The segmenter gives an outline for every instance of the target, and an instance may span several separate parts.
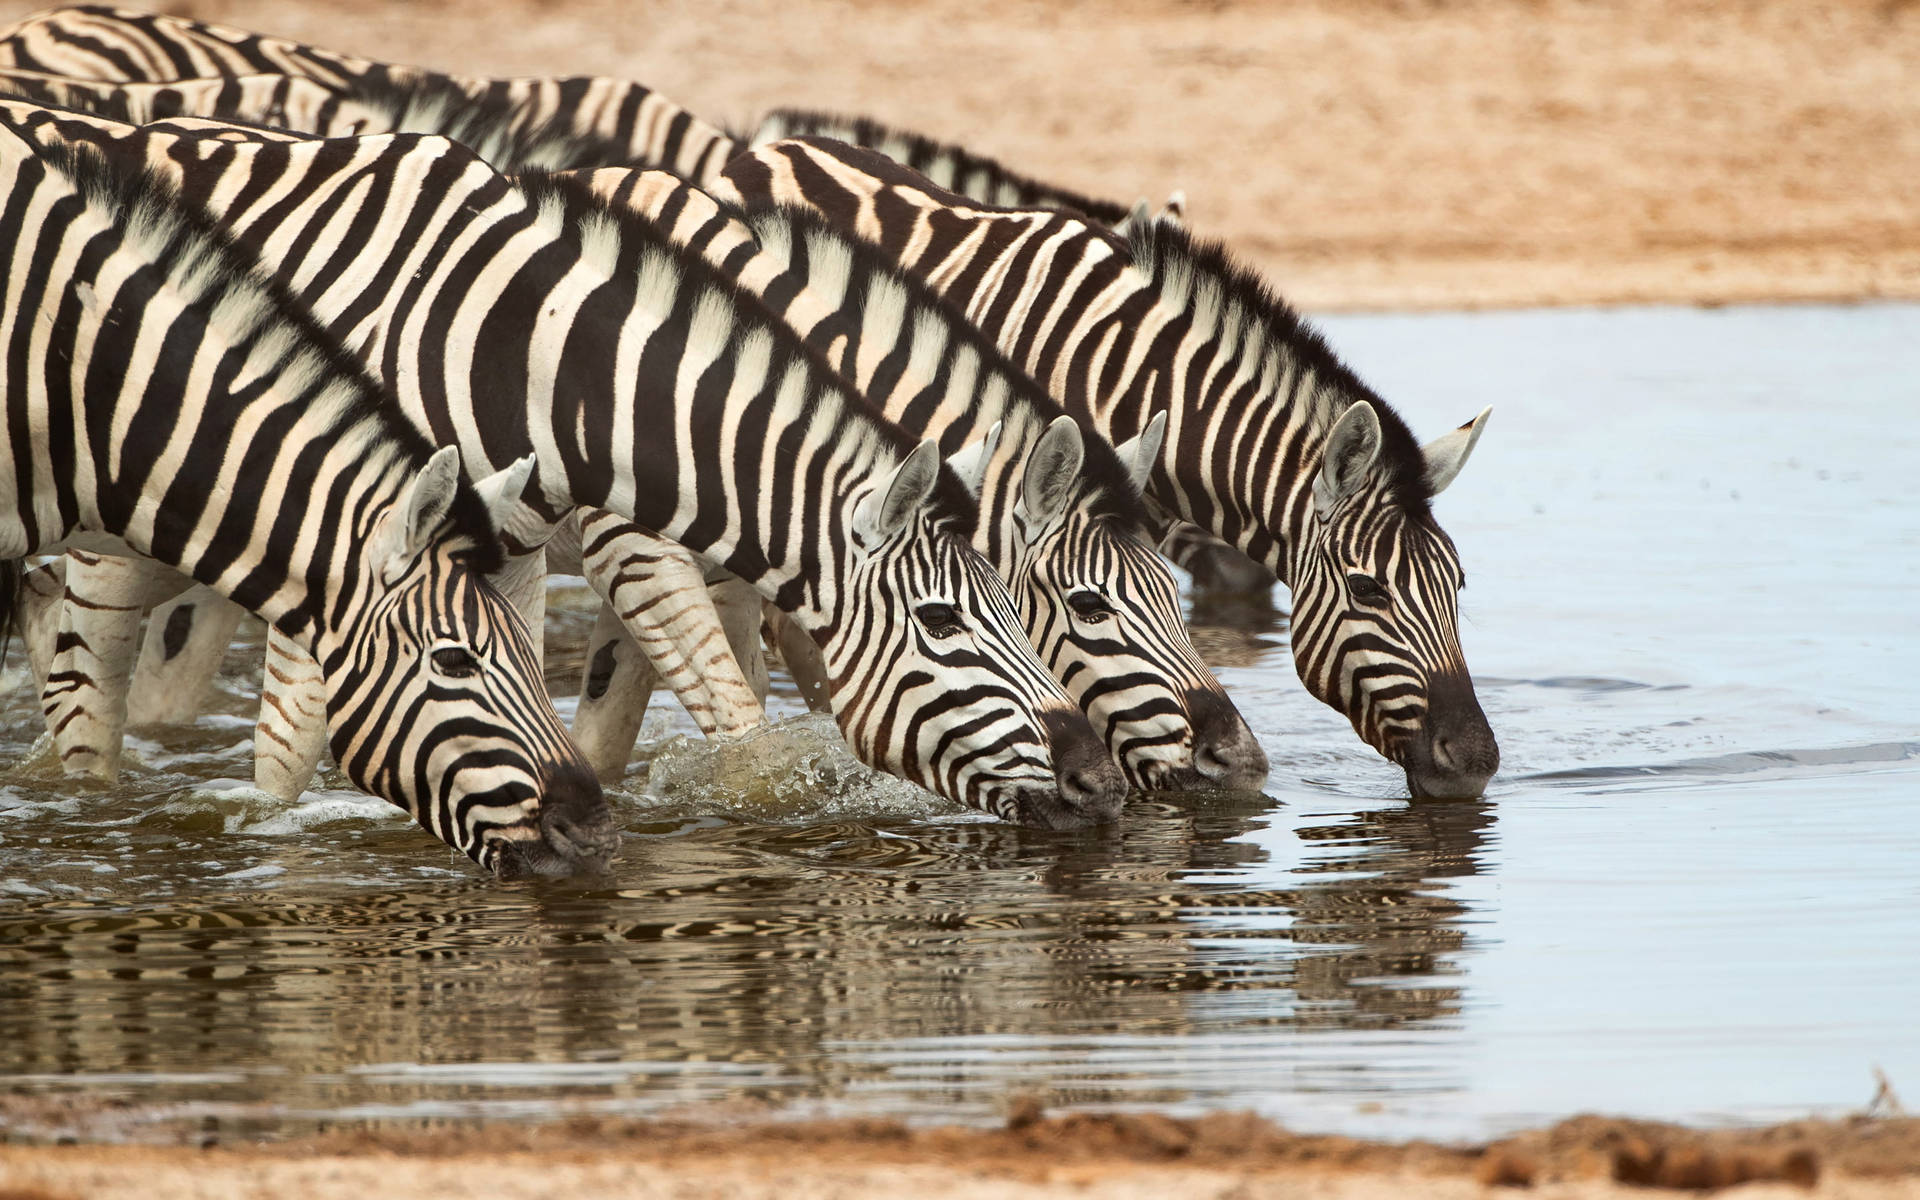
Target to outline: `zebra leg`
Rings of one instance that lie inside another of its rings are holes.
[[[706,589],[706,566],[697,555],[612,513],[597,509],[582,517],[582,568],[587,578],[614,607],[660,677],[672,689],[706,736],[732,736],[764,723],[764,708],[729,647],[726,630]]]
[[[707,590],[717,612],[733,658],[754,695],[763,708],[770,689],[770,681],[761,647],[761,611],[765,600],[755,588],[731,573],[709,572]]]
[[[127,713],[127,696],[153,569],[150,560],[69,550],[55,652],[41,692],[43,710],[59,763],[67,775],[88,775],[110,782],[118,777]]]
[[[65,593],[65,557],[59,557],[38,565],[23,574],[19,627],[27,652],[35,689],[43,689],[53,661]]]
[[[649,659],[611,604],[602,605],[590,638],[572,732],[574,740],[605,783],[622,779],[659,677]],[[770,685],[760,648],[759,592],[729,573],[707,586],[730,648],[750,688],[762,704]]]
[[[832,714],[831,689],[822,653],[811,637],[774,605],[767,603],[762,610],[767,639],[776,646],[803,699],[811,712]]]
[[[204,586],[198,586],[153,610],[148,619],[146,635],[134,673],[128,701],[128,724],[134,726],[190,723],[203,712],[216,675],[245,610]]]
[[[255,786],[291,804],[310,784],[327,747],[326,691],[319,665],[305,650],[270,625],[268,634],[260,710],[255,729]]]
[[[571,732],[575,743],[604,783],[617,782],[623,777],[658,678],[651,663],[611,604],[602,604],[590,637],[577,708]]]

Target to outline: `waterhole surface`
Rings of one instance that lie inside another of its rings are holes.
[[[500,886],[337,777],[290,809],[213,782],[247,777],[259,629],[228,658],[216,715],[194,729],[142,731],[118,786],[70,784],[21,765],[41,723],[17,675],[0,702],[0,1130],[18,1136],[171,1137],[209,1127],[271,1135],[348,1122],[769,1110],[988,1122],[1020,1091],[1060,1108],[1255,1109],[1303,1129],[1470,1138],[1587,1109],[1699,1121],[1756,1120],[1861,1107],[1878,1068],[1914,1094],[1920,1077],[1920,307],[1859,307],[1344,317],[1323,322],[1331,342],[1429,438],[1494,403],[1490,432],[1437,511],[1466,562],[1462,639],[1505,762],[1483,802],[1409,803],[1400,777],[1297,683],[1283,619],[1247,606],[1196,610],[1196,633],[1275,762],[1264,795],[1139,800],[1115,829],[1066,836],[995,825],[849,769],[819,728],[803,719],[720,762],[666,697],[656,703],[642,745],[671,785],[648,794],[646,755],[615,799],[628,833],[614,878]],[[577,657],[554,677],[568,691],[591,612],[563,588],[549,641]]]

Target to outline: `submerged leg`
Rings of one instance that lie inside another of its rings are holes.
[[[576,744],[603,782],[615,782],[623,777],[657,681],[653,667],[612,606],[603,603],[590,636],[572,734]]]
[[[832,714],[831,689],[823,656],[818,646],[808,634],[772,604],[764,605],[763,614],[767,640],[774,643],[810,712]]]
[[[66,559],[59,557],[35,566],[23,574],[20,606],[19,629],[26,648],[35,689],[44,689],[55,653],[65,593]]]
[[[695,554],[612,513],[593,509],[582,514],[582,571],[594,588],[605,596],[660,681],[668,684],[706,736],[733,736],[764,723],[764,682],[758,691],[731,650],[727,628],[707,589],[708,566]],[[600,652],[614,641],[601,638],[598,630],[588,658],[587,683],[574,725],[576,741],[596,746],[601,757],[588,756],[600,773],[623,772],[632,742],[617,731],[631,724],[637,735],[638,721],[610,713],[614,703],[627,703],[646,681],[620,677],[637,669],[638,660],[613,650],[603,661]],[[598,667],[600,699],[590,699]]]
[[[117,778],[127,717],[127,699],[142,619],[157,572],[151,560],[76,551],[68,552],[64,596],[52,662],[41,692],[43,710],[59,762],[67,775],[89,775],[109,782]]]
[[[327,748],[326,692],[318,662],[279,630],[269,627],[260,711],[255,730],[255,786],[285,801],[295,801],[310,783]]]
[[[191,723],[203,713],[218,670],[245,610],[204,586],[197,586],[152,610],[133,678],[128,703],[128,723],[132,726]]]

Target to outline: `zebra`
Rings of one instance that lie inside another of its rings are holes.
[[[120,84],[191,84],[199,92],[212,77],[266,77],[252,86],[286,88],[289,76],[315,85],[305,100],[311,111],[327,113],[328,105],[373,104],[424,87],[457,96],[472,125],[516,141],[536,129],[557,129],[614,149],[615,157],[559,163],[491,158],[500,168],[640,165],[666,168],[704,187],[736,156],[768,142],[803,134],[827,136],[887,153],[951,190],[989,203],[1068,208],[1121,230],[1135,215],[1130,207],[1026,176],[983,154],[871,119],[795,107],[772,108],[743,134],[703,120],[672,100],[636,82],[593,77],[484,78],[443,74],[361,58],[298,42],[176,16],[98,5],[78,5],[37,13],[0,32],[0,70]],[[295,120],[283,124],[310,133],[437,132],[468,141],[453,129],[404,124],[356,130]],[[1155,219],[1184,222],[1185,194],[1175,191]],[[240,116],[257,108],[207,110],[204,100],[193,111],[202,116]],[[155,115],[166,116],[169,97],[160,92]],[[54,94],[29,94],[30,98],[56,101]]]
[[[536,460],[526,502],[506,526],[514,550],[533,553],[576,505],[610,509],[718,561],[772,599],[818,642],[834,684],[835,715],[851,747],[868,764],[1005,819],[1065,829],[1112,819],[1127,789],[1089,725],[1033,656],[1004,585],[967,543],[979,510],[931,441],[916,442],[873,411],[753,295],[634,215],[616,211],[564,175],[506,179],[457,142],[420,134],[308,141],[275,134],[241,141],[155,126],[136,128],[22,102],[0,102],[0,124],[39,140],[84,142],[103,155],[172,173],[184,202],[204,207],[252,248],[388,380],[410,422],[479,461],[532,452]]]
[[[809,286],[808,255],[759,272],[784,318],[811,326],[815,345],[837,356],[843,370],[864,361],[868,370],[854,381],[895,420],[940,437],[955,452],[1004,408],[1015,425],[997,462],[997,475],[1018,477],[1029,456],[1054,457],[1040,438],[1045,413],[1068,438],[1059,451],[1084,468],[1081,498],[1062,492],[1056,530],[1044,544],[1017,532],[1016,488],[996,484],[983,493],[1000,512],[981,524],[981,549],[1011,584],[1031,638],[1043,660],[1104,735],[1110,751],[1136,787],[1258,787],[1268,772],[1264,751],[1186,636],[1176,587],[1146,546],[1120,531],[1144,521],[1131,502],[1097,520],[1100,496],[1121,497],[1136,485],[1111,483],[1122,470],[1102,439],[1084,440],[1053,401],[935,296],[864,247],[814,223],[800,235],[818,245],[834,301],[822,301]],[[676,659],[657,643],[645,657],[620,651],[629,640],[620,617],[637,624],[677,590],[664,585],[657,564],[678,549],[608,513],[585,518],[585,572],[617,607],[602,613],[585,673],[573,733],[604,778],[622,774],[645,706],[645,664],[683,671],[686,654]],[[936,337],[945,348],[902,355],[939,364],[937,377],[888,369],[873,387],[887,341]],[[679,212],[701,204],[715,229],[728,224],[708,198],[668,174],[658,203]],[[858,307],[867,293],[890,297],[890,325],[851,326],[833,307]],[[806,638],[787,638],[783,655],[804,683],[820,677]],[[709,257],[742,279],[753,274],[715,253],[715,235],[696,224],[680,240],[707,248]],[[932,413],[922,397],[965,388],[992,399],[995,409],[948,401]],[[91,93],[116,112],[160,107],[124,91]],[[683,641],[698,649],[715,623],[682,617]],[[439,100],[395,98],[384,111],[421,113],[443,108]],[[699,569],[682,562],[681,599],[703,597]],[[637,173],[609,170],[613,199],[620,200]],[[740,709],[697,698],[688,705],[699,717]],[[850,256],[860,270],[850,295],[846,267],[829,261]],[[703,658],[703,676],[735,661],[717,654]],[[552,146],[569,138],[534,134],[520,144]],[[726,733],[745,724],[714,721]],[[728,244],[743,250],[742,233]],[[946,428],[926,425],[936,415]]]
[[[458,450],[432,448],[400,420],[374,380],[236,243],[174,202],[172,193],[146,172],[115,172],[96,156],[38,143],[0,129],[0,290],[0,390],[13,436],[0,452],[0,561],[10,563],[0,625],[11,619],[22,557],[72,546],[96,553],[139,554],[211,586],[269,620],[273,635],[318,662],[333,753],[355,784],[407,810],[428,831],[502,878],[603,869],[618,841],[603,795],[553,712],[522,621],[482,577],[501,562],[495,523],[513,506],[533,464],[521,461],[471,486],[461,480]]]
[[[1156,457],[1163,424],[1153,424],[1117,452],[1081,427],[957,312],[875,249],[800,210],[763,213],[750,224],[670,172],[605,169],[580,173],[589,186],[620,207],[640,211],[757,292],[889,417],[911,431],[939,437],[945,452],[967,456],[971,485],[983,508],[975,544],[1008,580],[1039,657],[1086,712],[1135,787],[1257,788],[1267,776],[1267,757],[1186,634],[1177,587],[1147,540],[1139,536],[1149,522],[1137,490]],[[1079,487],[1048,495],[1049,478],[1036,464],[1060,464]],[[614,529],[589,517],[582,534],[604,554]]]
[[[394,116],[376,105],[365,104],[303,76],[285,75],[220,76],[163,82],[125,84],[0,68],[0,93],[50,106],[76,108],[131,125],[177,117],[213,117],[239,119],[268,126],[309,131],[330,137],[389,131]]]
[[[1223,248],[1166,222],[1131,222],[1125,239],[1061,210],[1000,208],[964,200],[877,153],[824,139],[798,138],[765,146],[731,163],[715,193],[753,210],[783,203],[810,206],[835,226],[874,242],[956,304],[1069,409],[1114,440],[1132,437],[1162,412],[1170,423],[1148,494],[1170,514],[1198,525],[1265,566],[1292,591],[1291,639],[1297,673],[1312,694],[1346,716],[1364,742],[1401,767],[1414,797],[1480,796],[1498,767],[1498,750],[1458,644],[1457,607],[1464,576],[1456,549],[1432,515],[1430,500],[1454,480],[1483,433],[1490,409],[1423,448],[1397,414],[1336,357],[1323,339]]]

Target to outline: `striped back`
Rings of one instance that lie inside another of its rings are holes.
[[[713,177],[741,146],[735,138],[640,84],[603,78],[483,78],[441,74],[340,54],[302,43],[178,17],[99,5],[82,5],[36,13],[0,33],[0,69],[119,83],[163,83],[219,76],[291,76],[313,81],[343,98],[391,104],[393,97],[420,90],[463,97],[469,120],[495,127],[509,140],[528,145],[536,132],[618,146],[618,153],[597,162],[631,161],[668,166],[693,178]],[[585,166],[586,162],[535,156],[489,159],[505,169],[524,165]],[[359,132],[456,133],[429,123],[403,121]],[[264,119],[236,109],[198,114]]]
[[[1267,565],[1293,592],[1292,638],[1297,671],[1313,694],[1343,713],[1367,743],[1404,768],[1417,795],[1478,795],[1498,765],[1498,749],[1475,696],[1457,638],[1457,592],[1464,578],[1454,546],[1433,518],[1429,500],[1456,475],[1478,438],[1486,413],[1423,449],[1387,403],[1367,388],[1269,288],[1224,252],[1165,222],[1138,222],[1124,239],[1058,210],[1004,209],[966,201],[876,153],[807,137],[766,146],[730,164],[724,192],[754,207],[806,204],[835,225],[875,243],[961,308],[1072,411],[1114,438],[1131,437],[1156,413],[1167,413],[1168,434],[1148,492],[1162,505]]]
[[[179,117],[233,117],[268,126],[305,131],[328,136],[349,136],[379,130],[389,122],[384,112],[359,104],[337,90],[301,77],[285,75],[220,76],[158,83],[120,83],[0,69],[0,93],[44,104],[79,109],[132,125]]]
[[[1068,208],[1117,229],[1133,218],[1126,206],[1033,179],[964,147],[866,118],[789,107],[769,111],[745,137],[736,137],[641,84],[604,78],[485,78],[448,75],[346,55],[288,40],[169,15],[83,4],[35,14],[0,33],[0,69],[129,84],[199,83],[203,77],[291,77],[311,82],[336,104],[360,103],[387,115],[357,130],[293,116],[283,121],[243,100],[185,112],[275,124],[316,134],[391,132],[441,133],[468,143],[503,171],[528,166],[563,168],[626,164],[664,168],[703,185],[714,181],[729,160],[755,146],[806,133],[870,147],[907,165],[948,189],[987,203]],[[458,129],[441,121],[457,112],[409,104],[409,92],[459,96]],[[80,102],[27,91],[29,97],[73,105]],[[1180,217],[1180,201],[1176,198],[1161,215]]]
[[[976,505],[934,453],[909,462],[915,442],[876,414],[754,296],[634,214],[615,211],[568,180],[511,181],[448,140],[407,135],[327,140],[157,125],[136,129],[73,113],[0,102],[0,115],[43,139],[79,141],[180,175],[183,192],[257,250],[349,344],[362,345],[414,425],[494,466],[533,453],[535,524],[555,521],[576,503],[611,509],[721,562],[795,617],[820,642],[839,690],[835,707],[850,743],[868,762],[984,810],[1058,825],[1110,819],[1125,789],[1117,771],[1080,769],[1094,734],[1035,659],[1003,585],[968,544]]]
[[[3,392],[10,426],[30,436],[0,450],[0,560],[76,544],[136,551],[168,564],[256,611],[316,657],[325,675],[333,751],[357,784],[403,807],[449,844],[500,874],[571,871],[602,864],[615,843],[604,801],[553,712],[519,618],[480,576],[500,560],[490,509],[461,479],[455,453],[430,454],[350,356],[258,269],[258,260],[180,205],[170,185],[143,171],[118,171],[97,156],[35,145],[0,128],[0,206],[14,235],[0,243],[0,341],[7,349]]]
[[[796,108],[778,108],[762,116],[743,151],[791,137],[816,136],[865,147],[905,165],[942,188],[962,196],[997,206],[1063,208],[1078,212],[1094,222],[1114,228],[1132,217],[1128,206],[1061,187],[1021,174],[985,155],[867,118]]]

